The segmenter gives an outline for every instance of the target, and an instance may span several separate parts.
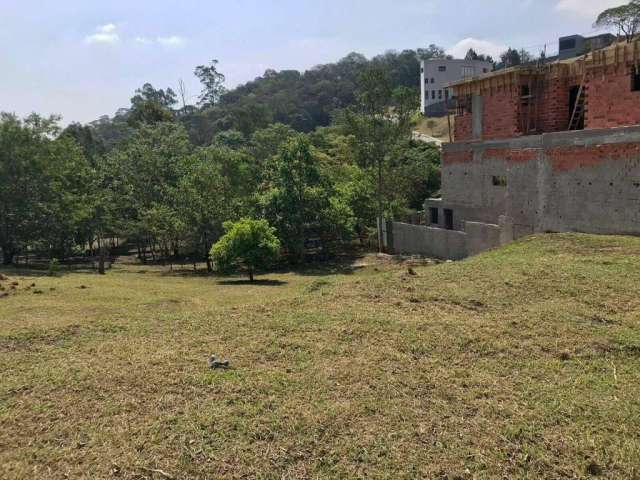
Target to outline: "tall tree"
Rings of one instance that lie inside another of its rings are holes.
[[[305,250],[305,241],[313,237],[319,237],[326,247],[333,241],[344,239],[353,229],[353,214],[349,208],[336,193],[328,177],[321,172],[319,163],[312,152],[312,148],[307,137],[301,134],[287,143],[281,150],[280,154],[273,158],[259,197],[259,209],[276,229],[281,242],[289,254],[292,261],[300,262],[304,260]]]
[[[394,90],[385,71],[379,68],[372,67],[363,74],[360,81],[359,104],[356,109],[347,109],[342,118],[343,132],[354,136],[357,147],[357,153],[360,164],[374,170],[377,181],[376,191],[378,224],[378,249],[382,252],[383,244],[381,225],[384,217],[385,208],[384,179],[390,156],[399,141],[409,139],[411,134],[411,119],[417,108],[417,96],[404,86]]]
[[[640,24],[640,0],[633,0],[628,4],[608,9],[602,12],[598,17],[595,23],[595,27],[613,27],[617,29],[619,34],[623,34],[629,43],[639,30]]]
[[[0,117],[0,245],[3,255],[3,263],[10,264],[20,249],[34,246],[65,256],[77,242],[77,232],[88,216],[87,197],[89,181],[88,164],[79,145],[68,135],[58,136],[60,130],[57,117],[44,118],[34,114],[23,121],[13,115],[2,113]]]
[[[214,106],[219,102],[220,98],[226,91],[224,84],[225,80],[225,75],[218,71],[218,60],[215,59],[211,61],[209,65],[201,65],[196,67],[194,74],[200,81],[203,87],[199,97],[199,105],[202,107],[209,107]]]

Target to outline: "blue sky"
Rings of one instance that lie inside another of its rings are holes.
[[[253,79],[268,68],[304,70],[317,64],[335,61],[354,51],[370,56],[392,49],[419,48],[435,42],[457,55],[472,46],[493,55],[507,45],[539,51],[546,42],[553,51],[560,35],[593,32],[593,22],[598,12],[607,7],[625,3],[625,0],[226,0],[183,0],[179,2],[159,0],[0,0],[0,110],[25,115],[33,111],[62,114],[65,123],[73,121],[87,122],[127,105],[134,90],[147,81],[158,87],[176,87],[180,78],[186,82],[189,92],[195,96],[200,88],[192,73],[195,66],[217,58],[230,86]]]

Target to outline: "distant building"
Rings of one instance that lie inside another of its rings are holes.
[[[617,38],[613,35],[609,33],[591,37],[584,37],[580,35],[573,35],[559,38],[559,59],[562,60],[582,55],[594,50],[598,50],[607,47],[615,42]]]
[[[451,83],[468,78],[491,72],[493,66],[491,62],[472,60],[433,59],[421,61],[421,110],[424,115],[440,116],[446,114],[446,102],[450,97],[450,90],[445,86]]]

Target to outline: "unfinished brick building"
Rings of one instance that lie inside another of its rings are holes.
[[[461,258],[533,233],[577,231],[589,233],[640,234],[640,38],[630,43],[622,42],[580,57],[532,66],[516,67],[454,83],[450,86],[459,100],[454,129],[454,141],[443,146],[442,198],[426,200],[427,228],[393,224],[393,247],[397,252],[418,253],[445,258]]]

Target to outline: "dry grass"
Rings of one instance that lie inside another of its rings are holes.
[[[640,239],[560,235],[533,238],[463,262],[417,267],[411,276],[404,265],[371,265],[352,274],[272,274],[265,285],[221,284],[214,278],[162,274],[160,270],[122,267],[103,277],[85,274],[33,278],[3,271],[44,292],[39,296],[24,290],[0,301],[0,478],[161,478],[190,479],[239,478],[585,478],[596,475],[614,479],[640,477]],[[232,370],[209,370],[205,356],[208,352],[231,357]]]
[[[417,124],[414,130],[420,133],[431,136],[445,142],[449,142],[449,130],[447,117],[426,117],[420,116]],[[455,123],[455,117],[451,115],[451,126],[453,132],[454,121]]]

